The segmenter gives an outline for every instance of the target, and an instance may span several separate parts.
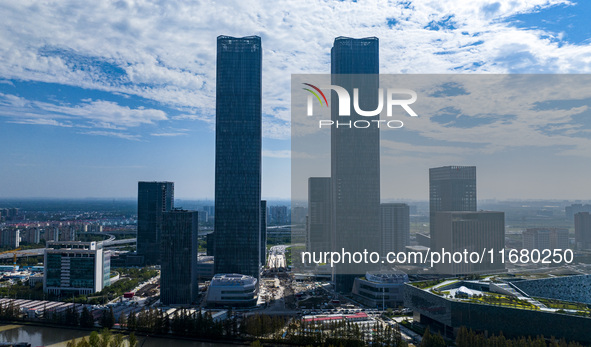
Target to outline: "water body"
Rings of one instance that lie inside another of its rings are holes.
[[[18,325],[0,325],[0,342],[30,342],[32,347],[40,346],[55,347],[65,347],[68,342],[74,339],[78,340],[84,337],[88,338],[90,331],[81,330],[54,328],[38,326]],[[149,337],[137,336],[138,340],[138,347],[159,347],[163,346],[196,347],[209,347],[232,346],[238,346],[229,344],[179,340],[173,339]]]

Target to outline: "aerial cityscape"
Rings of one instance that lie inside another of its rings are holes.
[[[589,133],[591,26],[578,18],[590,5],[564,1],[502,2],[455,5],[406,1],[309,1],[318,10],[316,19],[294,2],[284,2],[282,10],[241,3],[158,4],[128,1],[104,2],[109,14],[96,5],[4,3],[0,8],[9,20],[0,26],[5,48],[0,48],[0,142],[3,146],[0,197],[0,346],[204,346],[225,345],[268,346],[591,346],[591,209]],[[315,36],[307,27],[321,21],[327,30]],[[490,56],[492,50],[505,51],[506,57]],[[394,38],[408,32],[410,42]]]

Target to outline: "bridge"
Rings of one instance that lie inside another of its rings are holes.
[[[15,256],[12,254],[16,254],[17,258],[28,257],[35,257],[44,255],[45,248],[40,248],[36,249],[23,250],[17,251],[0,254],[0,259],[11,259]],[[103,248],[117,247],[128,244],[135,244],[137,240],[136,238],[128,239],[116,240],[114,236],[109,235],[113,237],[103,242]]]

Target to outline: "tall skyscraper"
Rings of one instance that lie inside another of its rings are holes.
[[[267,253],[267,204],[266,200],[261,200],[260,211],[261,220],[260,241],[261,246],[260,249],[261,262],[261,266],[265,266],[266,263]]]
[[[351,252],[362,251],[379,251],[381,238],[380,227],[380,176],[379,131],[377,127],[358,129],[354,127],[341,126],[331,128],[331,170],[334,218],[333,231],[336,249],[344,249]],[[361,110],[375,110],[378,104],[379,72],[379,40],[374,37],[359,39],[337,37],[331,51],[331,83],[347,90],[353,96],[353,89],[357,88],[359,93],[358,104]],[[338,292],[351,292],[355,276],[363,275],[368,271],[367,264],[350,264],[336,267],[335,287]],[[370,121],[380,116],[364,117],[359,115],[351,104],[351,115],[346,117],[339,116],[339,110],[336,106],[337,94],[333,90],[332,94],[333,106],[331,110],[331,118],[336,123],[353,123],[358,120]]]
[[[575,214],[574,213],[575,231],[575,242],[577,249],[587,250],[591,249],[591,214],[588,212],[580,212]]]
[[[385,256],[389,252],[400,252],[405,251],[405,247],[409,245],[410,233],[410,216],[409,205],[402,203],[383,203],[381,206],[381,220],[382,242],[382,256]]]
[[[259,278],[261,217],[260,216],[261,194],[261,153],[262,119],[261,101],[262,89],[262,50],[260,37],[254,36],[239,38],[219,36],[217,40],[216,130],[215,197],[214,247],[215,273],[237,273]]]
[[[163,213],[163,217],[160,252],[161,252],[161,268],[160,289],[161,293],[160,297],[161,303],[165,305],[180,304],[190,304],[196,301],[198,294],[197,257],[198,245],[198,212],[194,211],[178,210],[171,210],[171,211]]]
[[[332,239],[331,235],[332,231],[332,198],[331,181],[330,177],[310,177],[308,180],[308,210],[307,233],[307,251],[312,252],[323,252],[331,250]]]
[[[431,238],[432,248],[440,253],[442,249],[453,254],[455,252],[476,252],[480,255],[493,249],[494,262],[490,262],[490,256],[487,252],[482,263],[466,262],[455,263],[450,259],[446,259],[435,266],[435,270],[441,274],[450,275],[493,272],[504,270],[504,265],[501,260],[498,250],[504,249],[505,243],[505,235],[504,212],[481,211],[477,212],[436,212],[435,217],[435,232]]]
[[[477,211],[476,182],[476,166],[446,166],[429,169],[430,218],[430,235],[432,240],[435,227],[435,221],[434,217],[437,212],[444,211]]]
[[[148,265],[160,265],[160,239],[162,224],[162,214],[169,211],[174,208],[174,182],[138,182],[138,213],[137,236],[137,251],[139,255],[144,257],[144,263]]]

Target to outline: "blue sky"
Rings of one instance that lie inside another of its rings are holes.
[[[515,1],[271,1],[112,1],[84,2],[63,0],[42,2],[7,0],[0,3],[0,143],[1,197],[135,197],[138,180],[174,180],[177,198],[214,198],[215,46],[217,35],[245,36],[261,35],[263,47],[263,197],[268,198],[289,198],[290,152],[290,74],[327,73],[330,68],[330,49],[335,36],[380,37],[380,72],[385,73],[589,73],[591,69],[591,5],[585,1],[541,0]],[[585,135],[569,143],[564,133],[558,138],[538,125],[523,123],[524,129],[537,129],[531,141],[520,141],[495,152],[495,143],[480,144],[483,150],[464,157],[442,155],[447,147],[451,149],[458,143],[447,143],[431,131],[400,139],[397,151],[413,156],[410,146],[425,153],[424,161],[400,172],[400,179],[425,175],[424,167],[447,164],[471,164],[476,156],[483,157],[479,174],[490,188],[479,188],[479,198],[589,198],[591,191],[566,185],[561,191],[532,187],[524,191],[511,189],[501,193],[493,185],[513,177],[524,180],[541,167],[524,164],[523,158],[535,158],[548,151],[547,144],[560,139],[568,149],[553,152],[541,179],[557,178],[567,170],[581,173],[570,181],[581,182],[589,160]],[[438,115],[425,121],[461,131],[468,124],[478,126],[485,134],[491,119],[449,119],[450,115]],[[498,157],[515,156],[514,172],[498,174],[491,172]],[[399,197],[426,200],[425,182],[413,185]],[[478,148],[479,140],[462,143],[464,147]],[[573,115],[562,122],[587,122]]]

